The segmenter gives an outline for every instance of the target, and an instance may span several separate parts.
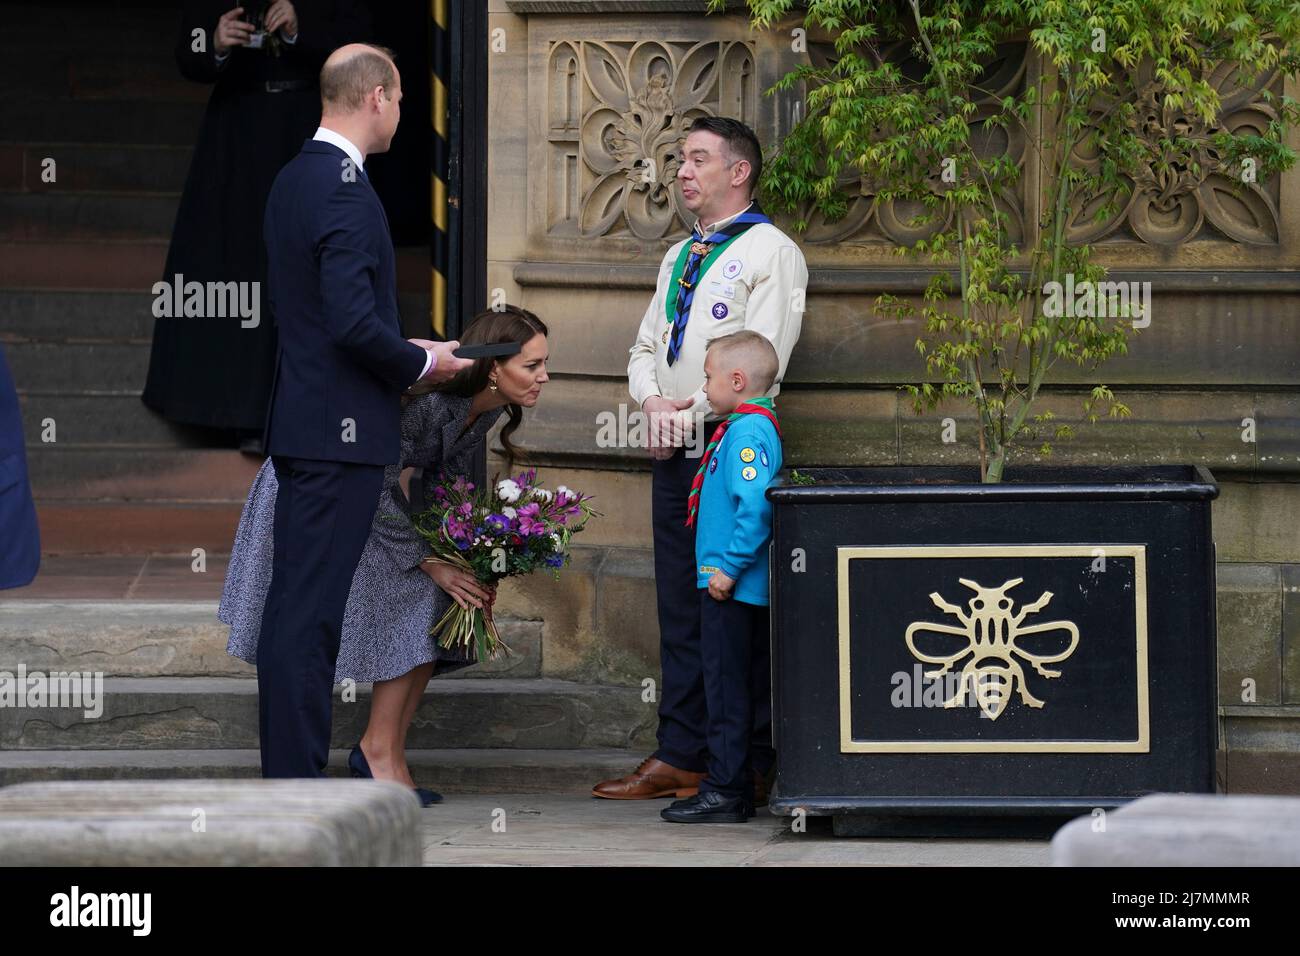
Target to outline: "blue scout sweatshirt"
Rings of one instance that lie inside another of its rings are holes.
[[[736,580],[732,599],[759,606],[769,605],[769,545],[771,538],[771,505],[764,495],[783,462],[781,442],[773,424],[762,414],[749,413],[729,424],[709,463],[701,488],[696,537],[697,587],[706,589],[710,578],[717,569]]]

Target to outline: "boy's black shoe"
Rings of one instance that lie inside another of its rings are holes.
[[[713,791],[707,791],[683,800],[676,801],[668,807],[661,811],[661,816],[665,821],[683,823],[743,823],[755,815],[755,809],[742,797],[729,798]]]

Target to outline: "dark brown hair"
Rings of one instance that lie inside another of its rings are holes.
[[[532,312],[517,306],[507,304],[500,310],[487,309],[475,315],[459,338],[460,345],[472,345],[517,342],[522,346],[539,334],[548,335],[547,326]],[[447,382],[433,386],[432,391],[455,394],[464,397],[471,397],[488,386],[490,374],[495,365],[511,359],[486,357],[474,360],[473,365],[459,372]],[[522,418],[522,409],[518,404],[510,403],[505,406],[508,420],[498,435],[505,453],[507,473],[512,472],[516,459],[526,460],[526,455],[510,442],[511,436],[519,426]]]
[[[726,150],[733,162],[743,159],[749,162],[751,169],[750,175],[746,181],[751,197],[755,194],[755,190],[762,172],[763,163],[760,145],[756,135],[750,127],[741,121],[733,118],[710,116],[699,116],[693,122],[687,132],[708,131],[724,139]]]

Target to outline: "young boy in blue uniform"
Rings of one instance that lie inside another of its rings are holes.
[[[704,365],[706,397],[715,411],[727,415],[707,446],[689,496],[687,524],[697,523],[696,538],[697,583],[701,602],[701,657],[707,707],[708,768],[697,795],[674,803],[660,812],[664,820],[682,823],[744,822],[754,815],[754,762],[770,766],[775,756],[768,744],[767,752],[755,755],[751,743],[756,708],[770,708],[769,587],[768,549],[771,538],[771,507],[764,493],[783,464],[780,430],[768,391],[778,373],[778,354],[764,335],[747,329],[709,341]]]

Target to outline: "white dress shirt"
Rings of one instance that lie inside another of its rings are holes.
[[[359,169],[363,168],[365,158],[357,146],[348,139],[335,131],[324,127],[319,127],[313,136],[313,140],[324,141],[342,149]]]

